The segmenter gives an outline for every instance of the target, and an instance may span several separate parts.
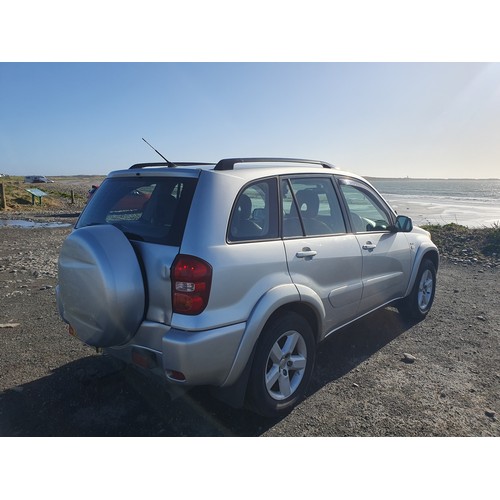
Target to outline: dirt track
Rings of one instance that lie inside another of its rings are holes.
[[[0,228],[0,436],[500,436],[498,417],[500,388],[500,311],[498,307],[500,292],[499,268],[482,263],[463,265],[443,260],[438,277],[438,289],[433,310],[424,322],[412,326],[404,324],[395,310],[389,308],[376,312],[332,336],[320,346],[314,377],[306,400],[281,421],[269,421],[242,410],[234,410],[211,398],[206,390],[198,389],[172,402],[161,387],[133,371],[116,368],[108,359],[70,337],[56,310],[55,292],[58,249],[70,228],[41,229]],[[408,353],[417,359],[404,358]]]

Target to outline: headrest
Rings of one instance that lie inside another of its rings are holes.
[[[318,215],[319,207],[319,198],[317,194],[313,191],[309,189],[304,189],[296,193],[296,197],[299,207],[301,214],[306,217],[315,217]]]

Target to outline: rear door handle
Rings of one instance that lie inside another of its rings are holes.
[[[296,253],[296,257],[299,258],[311,258],[318,254],[317,253],[317,252],[313,250],[304,250]]]
[[[373,242],[368,241],[361,247],[365,250],[372,250],[376,248],[376,244],[371,243]]]

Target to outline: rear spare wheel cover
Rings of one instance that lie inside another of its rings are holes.
[[[129,341],[134,335],[143,319],[145,307],[145,295],[143,279],[139,263],[133,248],[123,233],[111,224],[80,228],[71,233],[62,245],[59,260],[59,293],[64,317],[75,330],[78,338],[87,344],[98,347],[105,347],[121,345]]]

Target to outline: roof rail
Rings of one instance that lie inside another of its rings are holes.
[[[168,162],[170,163],[164,162],[156,162],[154,163],[138,163],[133,165],[128,169],[139,169],[147,167],[166,167],[170,168],[175,167],[189,166],[204,165],[215,165],[215,163],[193,162],[174,162],[176,163]]]
[[[296,158],[229,158],[220,160],[215,166],[214,170],[233,170],[235,164],[240,163],[301,163],[321,165],[324,168],[336,169],[336,167],[326,162],[315,160],[304,159]]]

